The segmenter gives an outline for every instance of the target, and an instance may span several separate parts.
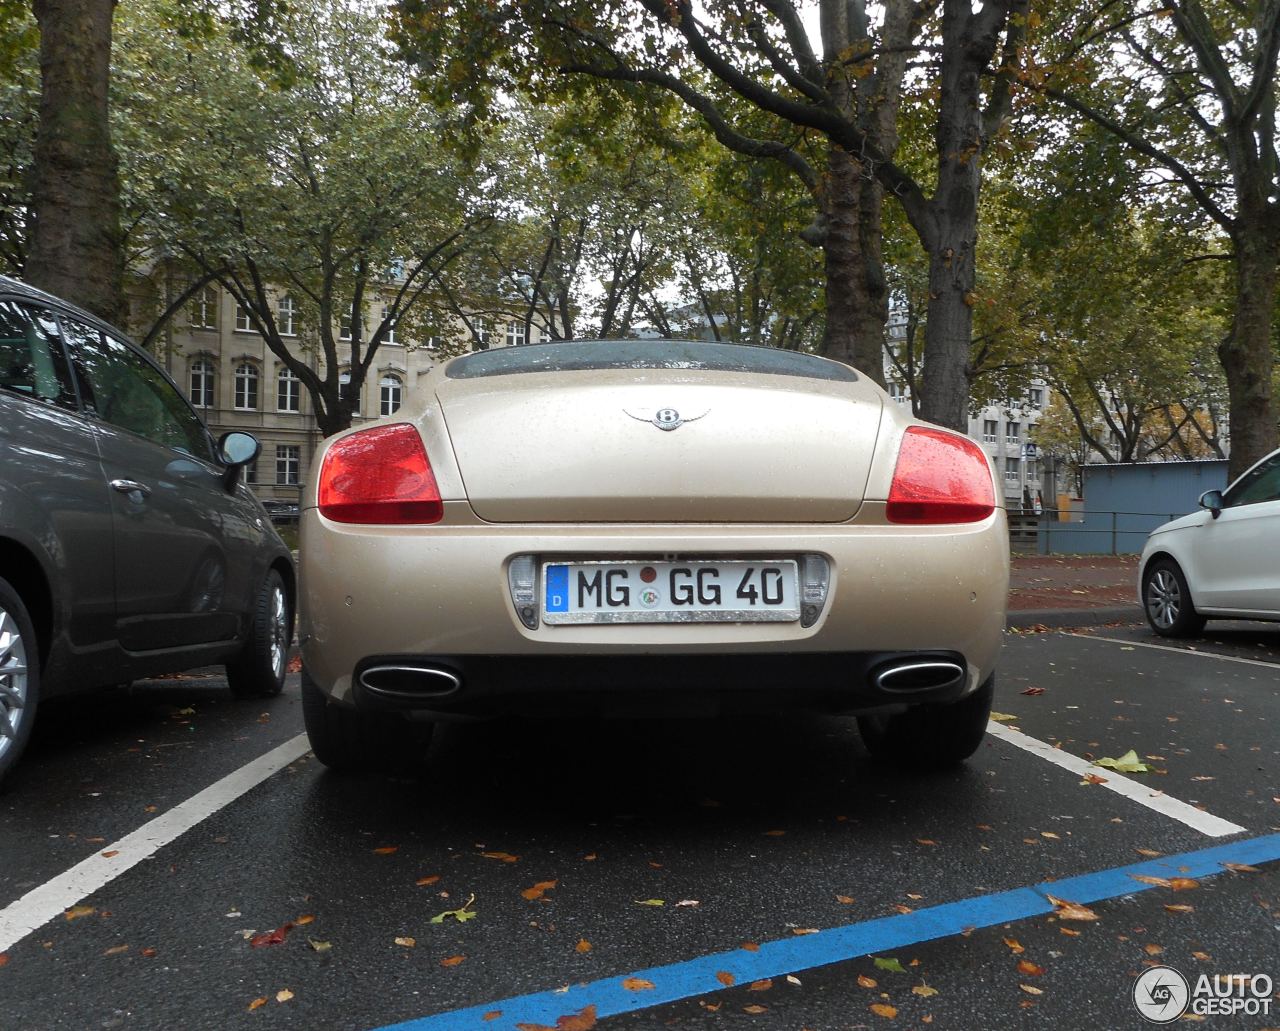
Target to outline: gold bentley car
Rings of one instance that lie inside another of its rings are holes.
[[[962,435],[912,419],[875,384],[844,364],[797,352],[706,341],[561,341],[477,352],[446,362],[419,381],[416,403],[385,419],[329,438],[319,448],[301,511],[300,631],[304,720],[316,758],[336,770],[420,762],[433,721],[454,717],[580,713],[704,715],[727,710],[807,709],[855,714],[870,753],[924,767],[957,763],[974,753],[986,729],[1004,624],[1008,574],[1007,521],[985,453]]]

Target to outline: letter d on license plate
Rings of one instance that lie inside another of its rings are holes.
[[[791,622],[800,619],[797,565],[795,559],[766,559],[670,562],[619,561],[615,562],[545,563],[542,568],[542,616],[546,624],[726,622]]]

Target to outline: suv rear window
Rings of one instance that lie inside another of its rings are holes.
[[[527,373],[626,369],[740,372],[801,377],[835,381],[856,381],[857,375],[851,367],[809,354],[766,347],[698,341],[662,340],[582,341],[552,342],[492,349],[463,356],[447,364],[445,371],[447,378],[464,379]]]

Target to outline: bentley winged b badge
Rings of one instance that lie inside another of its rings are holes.
[[[677,410],[670,408],[660,408],[651,417],[636,414],[624,408],[623,412],[633,419],[651,424],[664,431],[672,431],[687,423],[695,421],[709,414],[709,409],[694,417],[682,418]]]

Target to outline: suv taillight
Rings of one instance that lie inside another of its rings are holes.
[[[410,424],[392,424],[354,433],[335,442],[326,453],[319,474],[318,505],[320,513],[331,520],[346,523],[399,524],[435,523],[443,517],[442,500],[418,431]]]
[[[913,425],[907,429],[901,445],[886,508],[887,519],[892,523],[935,524],[976,522],[988,517],[995,509],[994,489],[988,459],[979,447],[969,439],[941,429]]]

